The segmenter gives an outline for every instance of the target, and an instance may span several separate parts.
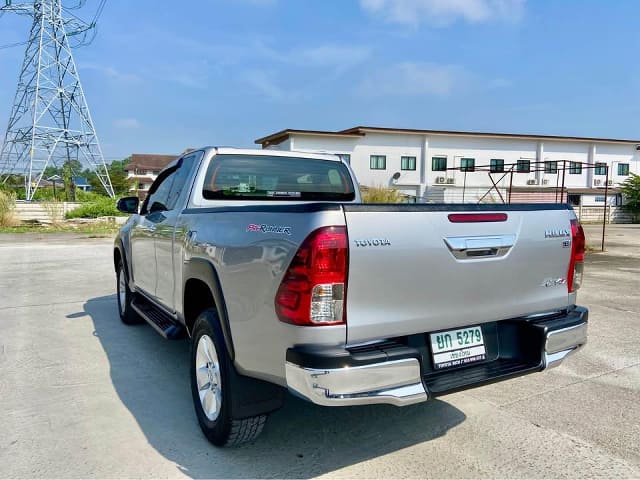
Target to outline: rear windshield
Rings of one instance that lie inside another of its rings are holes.
[[[263,200],[289,200],[350,201],[355,199],[354,185],[347,169],[342,162],[294,157],[279,157],[255,155],[217,155],[211,161],[206,174],[202,195],[206,199],[229,200],[247,199]]]

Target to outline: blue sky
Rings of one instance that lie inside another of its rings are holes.
[[[640,138],[640,1],[547,0],[227,0],[188,2],[108,0],[93,43],[74,52],[106,159],[118,159],[133,153],[179,153],[187,147],[215,144],[249,147],[256,138],[287,128],[334,130],[363,125],[414,128],[493,131],[626,138]],[[24,47],[0,50],[0,128],[5,129]],[[30,19],[7,14],[0,18],[0,45],[26,40]],[[98,0],[88,0],[78,15],[89,20],[97,7]]]

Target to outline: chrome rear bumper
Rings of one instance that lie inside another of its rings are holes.
[[[573,353],[586,344],[587,340],[587,322],[557,330],[549,331],[546,336],[544,360],[545,365],[545,369],[553,368],[557,366],[569,355]]]
[[[402,406],[418,403],[438,396],[520,376],[558,366],[566,357],[587,343],[588,309],[576,306],[562,314],[533,322],[518,319],[494,323],[495,332],[504,330],[503,334],[494,333],[493,359],[462,368],[434,369],[425,334],[415,334],[414,345],[422,341],[424,346],[419,349],[389,340],[371,346],[370,350],[306,348],[293,348],[288,350],[285,369],[287,387],[293,393],[316,404],[327,406],[341,406],[383,403]],[[502,334],[507,343],[500,345],[499,339]]]
[[[289,389],[294,393],[316,404],[328,406],[339,406],[384,403],[402,406],[422,402],[428,398],[422,382],[420,365],[417,359],[404,359],[361,366],[352,366],[329,369],[319,369],[304,367],[288,362],[286,364],[286,379]]]

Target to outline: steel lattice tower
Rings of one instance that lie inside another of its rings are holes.
[[[5,182],[11,174],[23,175],[25,179],[26,200],[32,200],[47,166],[62,167],[67,161],[76,160],[93,170],[109,195],[114,196],[113,189],[73,57],[69,38],[87,31],[95,25],[81,24],[72,18],[64,18],[61,0],[36,0],[31,4],[13,5],[8,1],[0,11],[15,11],[32,15],[33,21],[20,73],[16,92],[0,156],[0,180]]]

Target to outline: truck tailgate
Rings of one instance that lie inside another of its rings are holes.
[[[571,251],[570,214],[567,206],[551,204],[520,205],[387,205],[344,205],[349,241],[349,274],[347,294],[347,342],[351,343],[465,326],[565,308],[568,304],[567,273]],[[467,221],[470,214],[506,214],[504,221]],[[449,214],[463,215],[460,223],[450,220]]]

